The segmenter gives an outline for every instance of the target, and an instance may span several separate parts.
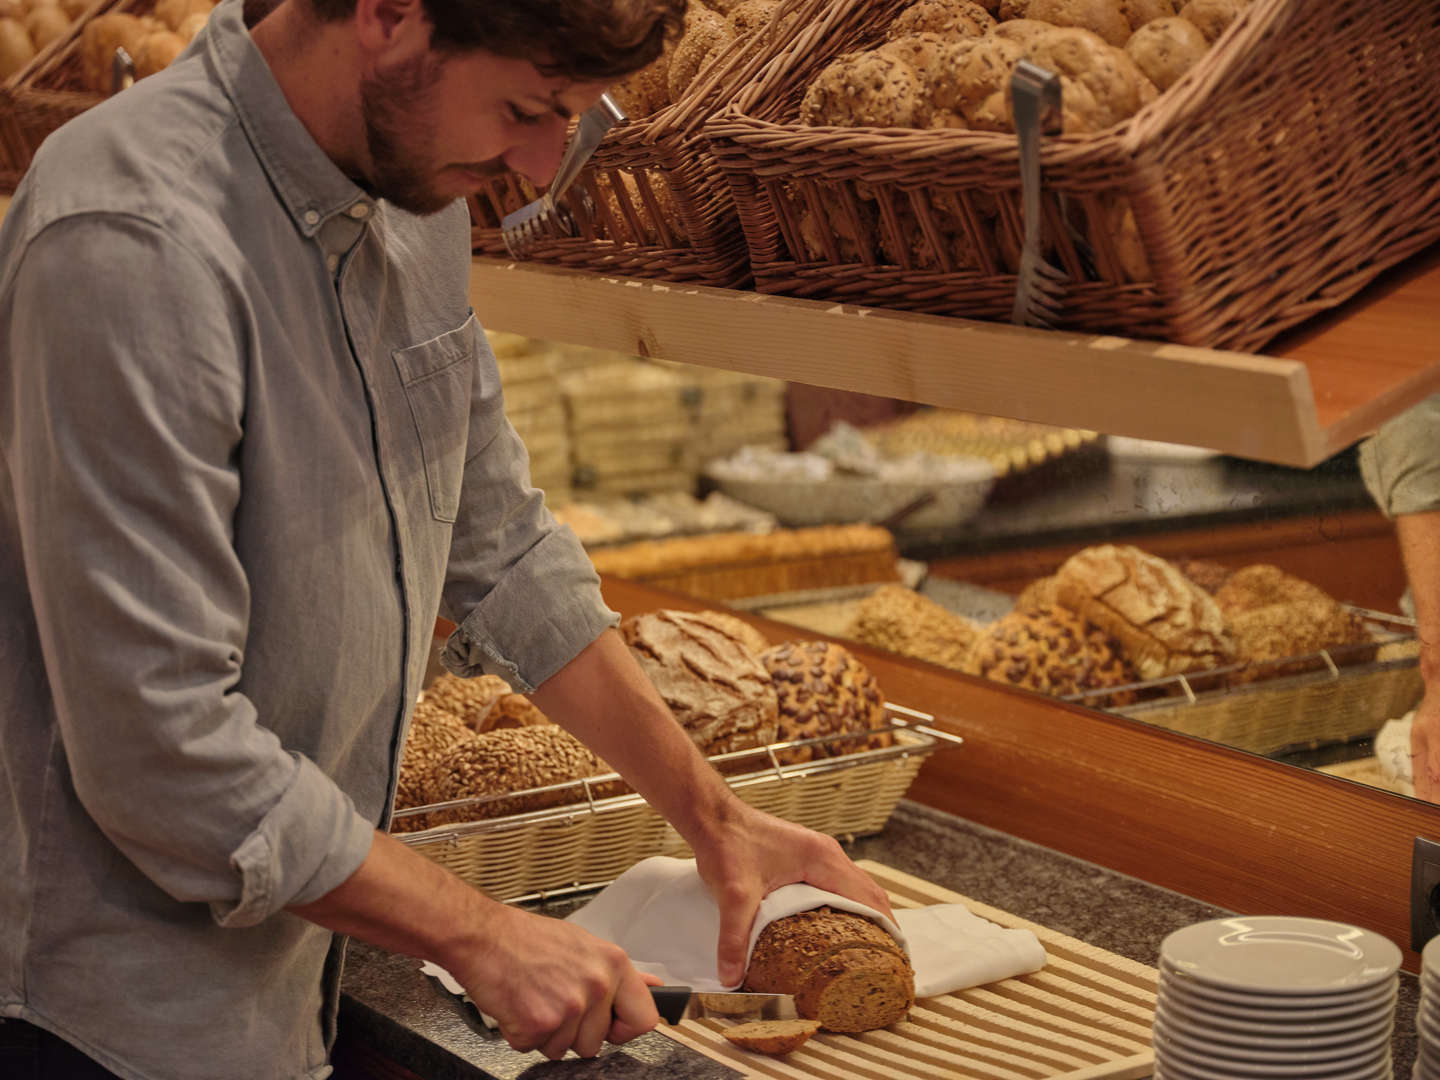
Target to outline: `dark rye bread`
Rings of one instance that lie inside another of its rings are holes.
[[[1149,680],[1222,665],[1233,657],[1233,645],[1225,630],[1223,617],[1215,599],[1166,561],[1134,547],[1122,545],[1100,545],[1084,549],[1067,560],[1055,574],[1055,601],[1100,628],[1116,641],[1141,678]]]
[[[746,644],[712,619],[679,610],[663,610],[626,619],[619,628],[640,666],[701,752],[708,756],[769,744],[776,739],[778,706],[775,687],[764,665],[752,654]]]
[[[744,987],[748,992],[793,994],[801,1017],[818,1021],[823,1029],[839,1032],[857,1032],[886,1027],[903,1019],[914,1001],[914,973],[901,948],[883,928],[863,917],[823,907],[774,920],[760,933],[751,956]]]

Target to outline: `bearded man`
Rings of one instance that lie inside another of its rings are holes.
[[[0,1073],[8,1078],[114,1076],[138,1080],[328,1076],[345,934],[444,965],[517,1048],[593,1055],[656,1024],[645,981],[618,949],[568,924],[495,903],[385,834],[399,757],[438,613],[457,624],[443,657],[459,675],[500,674],[612,764],[685,836],[721,909],[720,976],[738,982],[753,914],[766,891],[802,879],[885,910],[885,897],[832,841],[741,804],[697,753],[624,648],[582,547],[547,511],[504,411],[495,361],[469,306],[468,218],[461,198],[503,169],[546,183],[557,165],[569,122],[614,81],[650,62],[680,23],[680,0],[286,0],[258,21],[227,0],[179,60],[64,126],[41,147],[0,229],[0,799]]]

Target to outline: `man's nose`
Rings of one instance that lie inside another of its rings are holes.
[[[542,131],[537,131],[528,139],[511,149],[504,157],[506,165],[512,170],[526,177],[539,187],[543,188],[549,185],[556,173],[567,141],[569,125],[558,116],[546,122]]]

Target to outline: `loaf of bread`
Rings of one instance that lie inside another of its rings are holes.
[[[438,677],[422,695],[422,701],[429,702],[454,714],[475,733],[482,733],[496,729],[521,727],[551,722],[526,696],[515,693],[503,678],[488,674],[466,679],[446,672]]]
[[[902,949],[885,930],[869,919],[824,907],[774,920],[759,934],[748,965],[744,987],[751,992],[793,994],[800,1017],[817,1021],[824,1030],[853,1033],[887,1027],[904,1018],[914,1001],[914,972]]]
[[[460,718],[435,703],[421,700],[417,705],[411,720],[402,754],[395,799],[395,809],[407,809],[425,805],[427,801],[429,775],[455,745],[475,736]],[[427,827],[426,815],[414,815],[394,820],[392,832],[415,831]]]
[[[1164,560],[1131,546],[1106,544],[1087,548],[1068,559],[1056,573],[1055,595],[1059,604],[1090,622],[1114,639],[1141,679],[1147,680],[1223,665],[1232,659],[1234,651],[1217,601]]]
[[[778,694],[778,737],[784,741],[796,741],[846,733],[869,734],[867,738],[839,739],[784,751],[779,755],[784,762],[807,761],[890,744],[894,740],[888,732],[877,731],[885,726],[884,701],[877,681],[863,664],[841,645],[822,641],[787,641],[768,650],[760,656]]]
[[[1275,661],[1307,655],[1323,649],[1361,643],[1371,639],[1361,619],[1317,586],[1268,564],[1255,564],[1233,572],[1216,593],[1216,600],[1225,617],[1227,629],[1235,644],[1236,658],[1250,663],[1240,677],[1242,681],[1279,673],[1271,666]]]
[[[913,590],[900,585],[883,585],[861,601],[856,609],[847,635],[860,642],[957,670],[965,670],[969,656],[981,631],[981,626]]]
[[[747,1050],[773,1055],[783,1055],[798,1049],[820,1028],[819,1021],[809,1019],[787,1020],[753,1021],[721,1029],[723,1037],[733,1044]]]
[[[1119,645],[1096,625],[1065,609],[1053,607],[1035,607],[1014,610],[992,624],[976,642],[968,669],[988,679],[1059,697],[1137,682],[1136,672],[1122,655]],[[1113,707],[1134,702],[1134,692],[1119,692],[1106,699],[1105,704]]]
[[[770,647],[770,642],[761,631],[737,616],[721,611],[707,610],[692,613],[695,618],[717,628],[739,641],[751,654],[757,657]]]
[[[1213,560],[1194,558],[1179,558],[1171,561],[1183,575],[1209,593],[1216,594],[1234,572],[1233,568]]]
[[[1335,600],[1326,592],[1314,584],[1269,564],[1252,564],[1232,572],[1215,592],[1216,602],[1224,616],[1229,619],[1240,613],[1276,604],[1295,603],[1335,604]]]
[[[452,746],[429,773],[424,791],[427,803],[523,792],[613,771],[581,742],[556,725],[548,724],[476,733]],[[430,813],[430,825],[476,820],[541,809],[583,799],[581,789],[575,788],[499,799]]]
[[[709,620],[679,610],[663,610],[626,619],[620,626],[621,633],[640,666],[701,752],[708,756],[764,745],[776,739],[778,706],[775,686],[764,665],[741,640]]]

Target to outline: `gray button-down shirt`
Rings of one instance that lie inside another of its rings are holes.
[[[1361,445],[1360,460],[1363,480],[1380,509],[1388,516],[1428,512],[1440,509],[1440,395],[1432,395],[1384,424]]]
[[[56,1031],[118,1074],[147,1080],[326,1076],[341,954],[331,934],[282,910],[324,895],[356,870],[388,813],[406,718],[425,666],[437,610],[460,625],[445,654],[461,673],[498,672],[528,691],[615,622],[582,549],[529,485],[525,452],[504,417],[496,365],[468,304],[468,229],[463,205],[422,219],[370,198],[334,166],[295,117],[244,27],[239,0],[227,0],[180,61],[68,124],[42,147],[0,230],[0,881],[0,1012]]]

